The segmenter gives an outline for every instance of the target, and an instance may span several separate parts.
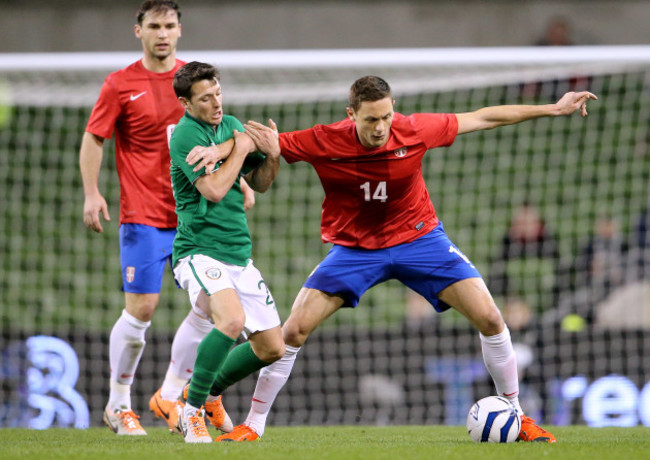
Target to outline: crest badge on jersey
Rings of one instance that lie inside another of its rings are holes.
[[[126,269],[126,280],[128,283],[132,283],[134,281],[135,275],[135,267],[131,266],[127,266]]]
[[[401,158],[407,155],[407,147],[403,147],[399,149],[394,151],[395,156]]]
[[[216,280],[220,278],[222,274],[220,269],[218,268],[208,268],[205,273],[208,278],[214,280]]]

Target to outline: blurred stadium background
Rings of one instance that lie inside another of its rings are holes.
[[[284,132],[342,119],[348,85],[359,76],[374,72],[388,79],[395,91],[398,111],[463,112],[494,104],[554,102],[564,91],[587,89],[599,95],[587,118],[543,119],[517,126],[463,136],[450,148],[430,152],[423,166],[429,192],[450,236],[480,269],[509,321],[521,366],[523,404],[529,414],[544,424],[650,425],[650,327],[649,106],[650,50],[647,46],[532,48],[458,48],[333,50],[346,47],[481,46],[530,45],[542,34],[547,20],[560,14],[571,19],[576,44],[630,44],[647,42],[647,1],[470,1],[461,12],[456,2],[380,1],[372,24],[365,20],[370,2],[346,2],[346,15],[338,15],[343,2],[280,2],[182,2],[184,33],[180,49],[295,48],[333,48],[329,51],[245,52],[179,52],[179,58],[211,61],[222,69],[227,111],[243,120],[273,118]],[[108,333],[122,307],[117,231],[118,189],[112,142],[106,150],[100,182],[114,220],[101,236],[86,230],[81,219],[83,200],[78,164],[79,140],[105,74],[139,58],[139,53],[98,53],[107,50],[132,50],[139,46],[129,32],[137,2],[0,0],[2,36],[0,63],[0,426],[99,426],[108,383]],[[483,365],[476,333],[454,311],[439,315],[395,282],[368,291],[355,311],[341,311],[308,341],[269,419],[272,424],[462,424],[472,401],[493,392]],[[321,186],[309,166],[283,164],[279,179],[250,212],[255,262],[266,278],[284,319],[302,282],[328,249],[319,239]],[[146,403],[163,379],[173,333],[187,311],[187,300],[168,275],[134,387],[133,403],[145,426],[155,424]],[[237,423],[246,415],[255,380],[252,376],[226,392],[226,406]],[[214,11],[226,24],[252,19],[257,30],[208,27]],[[84,51],[88,54],[21,54],[17,51]]]
[[[529,414],[546,424],[650,424],[650,373],[647,221],[650,156],[648,151],[650,51],[647,47],[382,50],[264,53],[180,53],[181,58],[213,62],[222,68],[226,110],[242,120],[274,118],[282,132],[342,119],[348,85],[361,74],[375,73],[386,77],[395,90],[398,111],[464,112],[495,104],[552,103],[567,90],[589,89],[600,99],[589,105],[590,116],[546,119],[460,137],[451,148],[431,151],[422,165],[430,194],[449,235],[482,271],[510,324],[521,364],[523,404]],[[105,402],[108,377],[107,341],[110,328],[121,309],[117,222],[106,225],[103,236],[86,230],[81,219],[83,199],[77,161],[80,138],[106,72],[138,58],[138,53],[53,56],[6,65],[1,73],[0,164],[0,249],[1,387],[0,426],[98,425]],[[471,402],[494,391],[482,363],[477,334],[454,312],[437,315],[399,284],[390,282],[368,291],[357,309],[338,313],[307,342],[269,420],[275,424],[462,424]],[[285,165],[269,193],[260,196],[250,215],[255,264],[263,271],[284,319],[300,285],[328,249],[318,238],[322,189],[314,172],[305,164]],[[188,310],[186,297],[168,275],[136,380],[133,401],[146,426],[154,423],[146,402],[163,380],[173,333]],[[112,141],[106,153],[100,181],[114,219],[118,219],[118,189]],[[237,422],[246,415],[255,380],[251,377],[226,392],[226,407]],[[57,337],[61,342],[46,342],[33,336]]]

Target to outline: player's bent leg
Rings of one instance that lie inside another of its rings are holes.
[[[300,347],[311,333],[326,319],[343,305],[344,301],[341,297],[331,295],[316,289],[302,288],[293,304],[290,316],[282,327],[282,331],[285,344],[285,352],[279,360],[261,370],[256,387],[251,409],[245,423],[236,427],[233,432],[216,438],[215,442],[232,441],[249,441],[257,439],[263,435],[267,416],[277,395],[288,379]]]
[[[183,417],[188,416],[188,409],[204,406],[206,412],[209,410],[211,423],[216,424],[217,428],[224,430],[232,430],[232,424],[222,404],[221,397],[209,398],[210,391],[220,368],[227,359],[234,341],[242,332],[245,321],[245,314],[236,291],[230,287],[217,291],[208,297],[204,292],[200,293],[196,304],[206,303],[213,319],[215,327],[206,337],[198,348],[195,368],[190,385],[186,387],[183,393],[186,404]],[[223,349],[223,342],[227,339],[233,340],[229,347]],[[201,415],[206,416],[202,410]],[[182,428],[183,418],[180,423]]]
[[[505,326],[505,322],[488,289],[482,278],[468,278],[455,282],[440,292],[439,299],[454,308],[462,314],[485,336],[491,336],[502,332]]]
[[[301,347],[304,343],[309,335],[324,321],[342,306],[345,300],[340,297],[315,289],[302,287],[295,300],[290,314],[282,327],[283,335],[285,343],[294,347]]]
[[[191,378],[199,344],[213,327],[209,321],[201,317],[195,312],[191,310],[178,329],[174,337],[171,350],[171,360],[162,385],[150,399],[149,406],[155,416],[165,420],[171,433],[179,432],[177,409],[184,407],[184,402],[180,400],[187,381]]]
[[[246,419],[243,424],[254,430],[259,437],[263,436],[268,415],[277,396],[286,383],[290,375],[298,353],[301,348],[286,345],[284,354],[281,359],[268,366],[261,369],[253,396],[250,410]]]
[[[269,365],[283,356],[285,349],[280,326],[278,325],[269,329],[255,332],[250,335],[248,342],[239,345],[232,349],[220,368],[206,401],[205,406],[206,414],[212,425],[224,432],[231,432],[233,428],[231,421],[223,406],[221,394],[226,388],[250,374]]]
[[[519,439],[524,441],[547,442],[558,442],[552,434],[536,425],[534,420],[524,415],[518,400],[519,386],[516,360],[509,331],[483,280],[479,278],[469,278],[453,284],[441,292],[439,299],[456,309],[469,319],[480,332],[482,351],[486,366],[495,384],[498,394],[508,398],[515,406],[521,415],[522,423]]]

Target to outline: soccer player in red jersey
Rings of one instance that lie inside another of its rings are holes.
[[[79,160],[84,190],[84,224],[96,232],[103,232],[100,214],[106,221],[110,220],[107,204],[98,187],[98,178],[102,161],[104,141],[115,133],[116,162],[120,185],[120,251],[125,307],[110,334],[109,357],[111,371],[109,400],[104,413],[104,421],[119,435],[146,435],[131,407],[130,387],[145,344],[145,334],[158,303],[165,264],[171,263],[172,247],[177,225],[170,175],[169,138],[175,125],[185,113],[172,88],[173,75],[184,63],[176,58],[177,42],[181,35],[180,12],[176,2],[164,0],[149,0],[142,3],[136,14],[135,35],[142,43],[143,59],[107,76],[89,119],[82,141]],[[163,386],[151,399],[150,406],[156,415],[165,419],[171,428],[176,426],[176,400],[191,375],[198,345],[212,327],[208,321],[190,313],[178,329],[172,346],[171,361]],[[248,208],[254,201],[253,191],[243,183],[242,187],[247,190]]]
[[[262,153],[280,147],[282,156],[289,162],[304,161],[310,163],[318,174],[325,192],[322,215],[321,234],[324,242],[334,243],[332,249],[309,277],[298,294],[283,330],[286,347],[285,356],[261,371],[249,414],[244,424],[236,427],[232,433],[219,436],[216,441],[254,440],[262,435],[271,405],[290,374],[297,353],[311,332],[340,307],[356,307],[361,295],[370,287],[390,279],[397,279],[426,298],[438,312],[453,307],[467,317],[480,333],[484,361],[494,381],[498,393],[512,401],[522,418],[521,439],[527,441],[556,442],[556,438],[524,415],[518,400],[519,389],[516,362],[509,331],[481,276],[469,259],[448,238],[431,202],[422,174],[421,159],[428,149],[452,145],[457,135],[521,122],[539,117],[569,115],[579,110],[586,117],[586,100],[598,98],[590,92],[566,93],[556,104],[496,106],[459,114],[420,113],[407,116],[394,112],[392,93],[389,84],[379,77],[367,76],[356,81],[350,89],[347,119],[330,125],[319,125],[307,130],[279,134],[273,129],[255,122],[244,125]],[[189,154],[187,161],[193,165],[201,156]],[[215,161],[205,156],[195,168]],[[226,152],[231,146],[222,144]]]

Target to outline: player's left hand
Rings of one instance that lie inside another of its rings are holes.
[[[210,146],[211,147],[199,146],[195,146],[188,154],[185,162],[191,165],[197,163],[193,168],[193,172],[196,172],[205,167],[206,174],[212,173],[218,163],[228,157],[230,150],[226,151],[228,149],[222,144]]]
[[[586,104],[589,99],[598,100],[597,96],[590,92],[586,91],[580,92],[568,92],[555,104],[558,111],[558,115],[569,115],[579,110],[582,117],[586,117],[588,114]]]
[[[246,211],[254,207],[256,200],[255,193],[253,189],[249,186],[244,178],[240,178],[240,184],[244,197],[244,208]]]

